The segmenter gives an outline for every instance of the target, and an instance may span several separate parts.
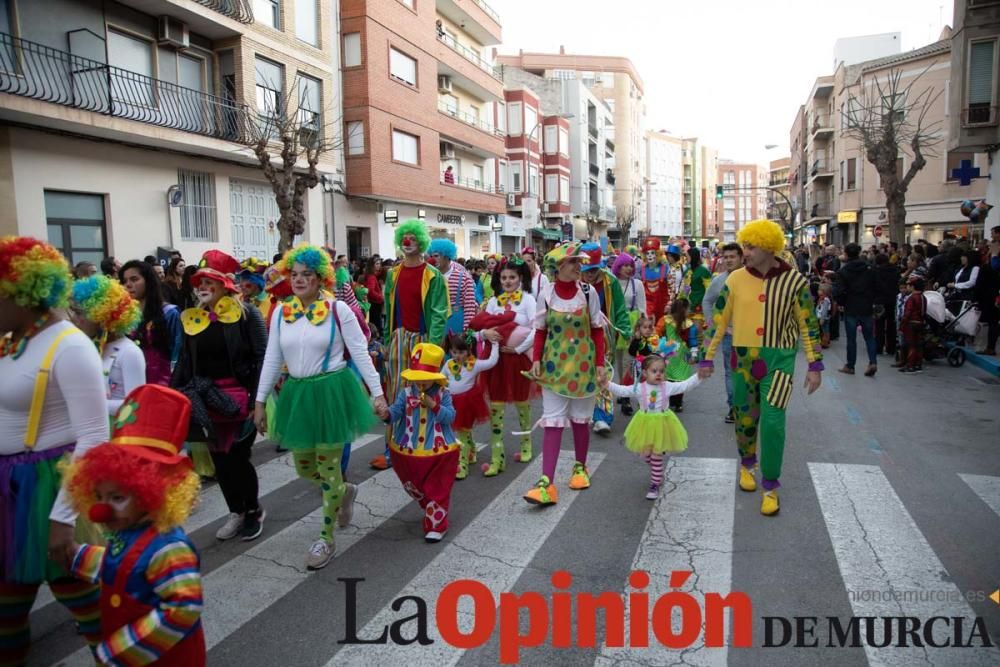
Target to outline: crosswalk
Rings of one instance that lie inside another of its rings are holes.
[[[519,586],[543,569],[546,579],[554,568],[552,554],[558,552],[568,569],[573,566],[574,553],[563,553],[559,538],[571,523],[586,532],[588,517],[598,513],[627,513],[642,530],[613,535],[620,563],[595,577],[619,582],[606,589],[621,600],[622,619],[616,620],[613,604],[596,613],[597,641],[593,646],[574,646],[572,664],[617,665],[728,665],[740,649],[705,645],[715,620],[702,615],[699,630],[687,646],[668,649],[658,637],[683,632],[678,609],[667,618],[630,606],[629,595],[641,589],[651,607],[670,592],[686,593],[705,611],[707,594],[729,595],[734,587],[733,567],[741,548],[737,520],[741,513],[735,459],[683,456],[669,459],[660,499],[640,505],[638,486],[628,488],[628,500],[601,486],[626,459],[621,451],[591,452],[588,463],[596,487],[578,494],[561,488],[557,506],[541,509],[525,504],[520,496],[540,475],[540,457],[490,481],[475,475],[456,487],[456,496],[469,500],[490,493],[464,523],[454,522],[444,543],[417,550],[415,539],[394,543],[394,549],[414,549],[414,567],[397,574],[384,593],[357,621],[357,636],[374,638],[402,614],[396,600],[408,595],[427,601],[427,644],[325,644],[286,664],[347,665],[419,665],[498,664],[498,652],[510,650],[509,640],[499,639],[503,623],[516,623],[509,636],[523,635],[524,647],[516,653],[523,664],[561,664],[559,650],[553,647],[557,622],[551,587],[539,592],[547,605],[541,610],[527,605],[512,617],[497,611],[489,642],[485,646],[459,647],[442,640],[434,603],[448,583],[463,579],[479,582],[489,590],[494,604],[513,592],[527,599]],[[943,536],[926,537],[880,467],[860,464],[809,463],[805,488],[816,496],[820,521],[832,545],[842,588],[850,593],[850,614],[856,617],[961,617],[969,620],[964,635],[982,609],[967,602],[935,551]],[[252,646],[236,656],[230,639],[259,631],[259,619],[296,605],[310,589],[312,579],[335,585],[336,577],[349,577],[352,558],[373,558],[372,539],[394,519],[416,522],[411,502],[391,470],[374,473],[361,483],[352,526],[336,532],[337,558],[320,574],[304,569],[304,551],[316,536],[321,518],[318,493],[299,493],[294,500],[306,510],[299,518],[233,555],[204,575],[205,605],[203,619],[211,664],[257,664]],[[869,665],[953,664],[1000,665],[1000,651],[994,648],[892,646],[863,649]],[[989,511],[994,531],[1000,526],[1000,476],[961,474],[961,481]],[[297,479],[286,454],[259,466],[262,497],[278,492]],[[485,620],[481,608],[468,596],[459,598],[451,622],[458,635],[473,636]],[[191,533],[205,529],[226,512],[219,490],[209,488],[187,526]],[[64,649],[47,646],[48,664],[79,666],[92,664],[79,642]],[[555,479],[567,481],[573,452],[563,451]],[[782,558],[806,557],[815,544],[790,545]],[[354,446],[358,453],[381,446],[381,436],[369,436]],[[731,609],[721,626],[726,645],[732,642]],[[898,592],[938,591],[934,599],[898,596]],[[342,607],[343,588],[332,588],[331,606]],[[644,474],[631,458],[626,461],[633,481]],[[647,636],[648,647],[633,646],[633,632]],[[36,609],[52,617],[51,601],[41,600]],[[539,613],[546,617],[545,635],[526,636],[538,632]],[[863,591],[891,592],[886,598],[852,594]],[[623,630],[620,642],[610,640],[619,621]],[[291,638],[270,635],[265,641],[279,644]],[[687,579],[673,581],[671,573],[691,572]],[[339,627],[322,630],[342,638],[344,630]],[[648,579],[628,578],[635,571],[648,572]],[[934,634],[945,637],[954,630],[943,626]],[[587,590],[587,584],[575,581],[572,589]],[[754,627],[754,642],[760,644],[759,629]],[[746,591],[752,599],[766,591]],[[308,644],[308,634],[294,645]]]

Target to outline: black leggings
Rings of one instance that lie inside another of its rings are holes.
[[[234,442],[228,453],[219,453],[213,452],[211,456],[215,467],[217,480],[230,512],[240,514],[259,509],[258,496],[259,491],[257,473],[251,461],[251,454],[255,433],[241,440]]]

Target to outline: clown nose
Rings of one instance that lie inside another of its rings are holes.
[[[114,519],[114,510],[108,503],[95,503],[90,509],[89,514],[89,518],[92,522],[99,523],[106,523]]]

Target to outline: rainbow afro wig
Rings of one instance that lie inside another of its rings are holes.
[[[334,285],[334,271],[331,258],[323,248],[312,245],[302,244],[288,251],[283,258],[281,270],[285,277],[289,277],[294,264],[300,264],[315,272],[319,278],[321,285],[327,289],[331,289]]]
[[[200,489],[200,479],[189,465],[163,463],[136,456],[130,453],[126,447],[105,443],[87,451],[82,457],[59,465],[64,477],[64,486],[74,509],[84,516],[88,515],[92,506],[96,503],[96,486],[101,482],[112,482],[124,493],[131,495],[136,503],[148,513],[156,529],[162,533],[184,524],[197,502]]]
[[[449,239],[445,238],[436,238],[431,241],[426,252],[430,255],[439,254],[451,260],[455,260],[457,255],[457,245]]]
[[[72,283],[72,279],[68,263],[60,252],[51,245],[30,237],[5,236],[0,239],[0,298],[5,298],[24,308],[38,308],[46,310],[66,306]]]
[[[405,235],[409,234],[414,236],[417,242],[418,248],[421,253],[426,253],[431,241],[424,222],[418,219],[411,219],[399,225],[395,230],[394,235],[395,245],[397,249],[402,249],[402,242]]]
[[[98,325],[107,333],[117,336],[125,335],[134,331],[141,321],[142,315],[138,302],[134,300],[120,283],[103,275],[95,275],[74,282],[72,290],[72,300],[75,306],[81,310],[85,318]]]
[[[744,225],[737,233],[737,241],[742,244],[747,244],[777,255],[786,247],[786,238],[780,226],[776,223],[766,219],[752,221]]]

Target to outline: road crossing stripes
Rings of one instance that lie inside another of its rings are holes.
[[[673,589],[690,593],[704,610],[704,592],[728,595],[731,586],[736,470],[736,460],[686,457],[671,457],[666,468],[666,475],[659,499],[654,502],[632,563],[631,571],[647,571],[651,583],[644,589],[653,601]],[[727,665],[727,648],[709,648],[704,646],[704,624],[696,644],[684,650],[669,649],[651,637],[648,648],[629,648],[629,608],[626,603],[624,648],[604,646],[594,665],[598,667],[609,667],[622,664],[662,665],[679,664],[705,666]],[[674,570],[694,572],[681,588],[669,588],[670,574]],[[673,617],[673,633],[680,634],[679,614]]]
[[[908,616],[926,620],[932,617],[962,617],[970,619],[976,616],[882,472],[878,466],[851,464],[811,463],[808,465],[840,571],[855,616],[892,617]],[[995,665],[1000,663],[1000,652],[995,648],[933,648],[892,645],[881,649],[866,645],[865,650],[870,666],[899,666],[921,664]],[[943,626],[934,634],[938,642],[946,642],[953,631]]]
[[[980,475],[960,474],[959,476],[993,512],[1000,516],[1000,477],[993,477]]]
[[[476,519],[451,538],[444,548],[400,593],[435,600],[444,586],[458,579],[473,579],[486,585],[496,599],[499,594],[511,590],[522,573],[580,493],[562,488],[558,504],[540,509],[524,502],[522,495],[541,474],[541,457],[538,457],[479,514]],[[417,657],[414,646],[384,645],[347,645],[328,662],[326,666],[364,664],[395,665],[411,664],[419,656],[419,664],[440,666],[456,664],[464,654],[463,650],[452,646],[441,640],[433,616],[433,607],[429,605],[428,635],[435,643],[421,647]],[[386,606],[358,634],[363,637],[375,635],[399,616]],[[458,627],[462,633],[471,632],[475,619],[472,602],[464,596],[458,605]],[[564,455],[557,466],[555,479],[568,480],[572,469],[572,458]],[[591,453],[587,461],[590,472],[594,473],[604,459],[604,454]]]

